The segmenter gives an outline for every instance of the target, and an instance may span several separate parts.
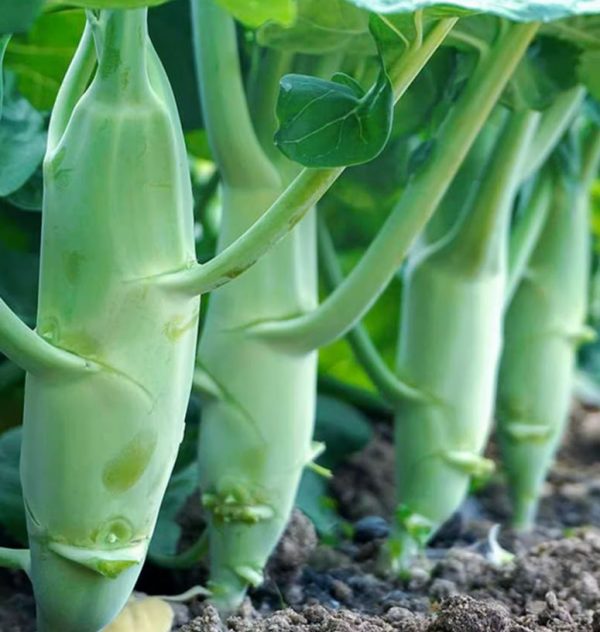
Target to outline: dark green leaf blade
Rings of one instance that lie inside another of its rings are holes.
[[[42,7],[43,0],[0,0],[0,35],[23,32],[29,28],[35,19]]]
[[[365,94],[359,95],[349,81],[341,81],[338,76],[334,82],[302,75],[286,75],[281,82],[281,88],[277,106],[277,114],[280,125],[275,137],[276,145],[289,158],[307,167],[332,167],[362,164],[375,158],[384,148],[390,135],[393,116],[393,94],[389,79],[382,69],[375,85]]]
[[[442,2],[438,0],[348,0],[354,4],[377,13],[404,13],[432,7],[447,8],[450,15],[453,9],[490,13],[518,21],[548,21],[574,15],[600,13],[600,0],[554,0],[550,2],[523,0],[446,0]]]
[[[3,65],[5,52],[11,37],[11,35],[0,35],[0,121],[2,117],[3,102],[4,96],[4,76]]]
[[[46,136],[44,120],[40,113],[35,110],[26,99],[17,94],[13,86],[14,77],[10,77],[11,81],[7,83],[3,113],[3,117],[0,123],[0,197],[5,197],[18,190],[26,183],[36,170],[42,161],[46,144]]]

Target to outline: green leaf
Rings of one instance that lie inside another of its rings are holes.
[[[464,14],[464,10],[488,13],[497,15],[518,21],[547,21],[569,16],[596,13],[600,12],[600,0],[556,0],[549,2],[522,0],[448,0],[441,2],[434,0],[348,0],[354,4],[377,13],[410,13],[420,9],[425,9],[433,7],[446,11],[448,15],[459,15]]]
[[[511,107],[543,110],[553,103],[560,92],[568,90],[577,84],[577,76],[574,70],[578,66],[580,51],[571,43],[558,40],[554,38],[542,36],[536,39],[519,65],[503,97],[503,102]]]
[[[177,521],[177,517],[186,500],[193,494],[197,487],[198,480],[197,463],[193,462],[183,469],[172,475],[162,502],[156,527],[150,545],[151,552],[158,555],[171,555],[176,553],[177,547],[181,534],[181,528]]]
[[[588,50],[583,53],[580,58],[577,73],[579,79],[586,87],[590,93],[596,100],[600,101],[600,74],[597,69],[600,68],[600,50]]]
[[[78,44],[84,27],[85,19],[84,11],[79,10],[71,10],[63,12],[47,14],[40,17],[28,34],[13,37],[6,54],[6,67],[14,72],[18,78],[18,88],[34,107],[42,111],[49,111],[53,106],[58,90]]]
[[[315,440],[324,443],[326,448],[322,456],[318,459],[318,463],[329,469],[333,469],[345,461],[349,455],[362,449],[371,439],[373,434],[371,425],[365,416],[355,408],[339,399],[324,395],[319,395],[317,401]]]
[[[585,50],[600,48],[600,15],[591,15],[587,16],[579,16],[556,21],[543,25],[541,33],[547,35],[569,42]]]
[[[345,49],[350,45],[355,54],[358,39],[362,39],[362,45],[371,40],[368,30],[369,14],[353,6],[344,0],[330,0],[325,4],[320,0],[300,0],[298,4],[298,14],[294,23],[288,28],[270,21],[257,32],[259,45],[300,53],[319,54]]]
[[[296,0],[217,0],[219,4],[229,11],[235,18],[247,26],[252,28],[256,28],[261,26],[267,22],[271,21],[288,26],[294,22],[297,12]]]
[[[12,85],[14,82],[11,77],[7,84],[2,120],[0,122],[0,197],[5,197],[21,188],[34,173],[42,161],[46,144],[46,134],[44,120],[40,113],[31,106],[28,101],[16,93]]]
[[[4,76],[3,65],[5,52],[11,37],[10,35],[4,35],[0,37],[0,121],[2,118],[2,114],[4,94]]]
[[[27,543],[26,521],[19,472],[19,463],[22,431],[20,427],[9,430],[0,435],[0,524],[10,536],[23,543]]]
[[[0,0],[0,35],[26,31],[31,25],[40,11],[42,6],[43,0]]]
[[[39,212],[42,210],[43,198],[43,180],[42,167],[41,164],[23,186],[14,192],[7,196],[7,201],[16,208],[26,211]]]
[[[341,524],[341,520],[334,508],[336,502],[328,495],[327,480],[315,472],[311,470],[306,469],[303,474],[296,499],[296,506],[312,521],[320,536],[328,538],[334,537],[339,525]]]
[[[329,81],[302,75],[286,75],[281,82],[281,89],[277,105],[277,114],[280,125],[275,137],[276,144],[287,157],[305,166],[316,167],[329,167],[355,165],[370,161],[382,151],[390,135],[393,117],[393,94],[389,79],[382,69],[376,82],[366,94],[351,78],[344,75],[336,75]]]

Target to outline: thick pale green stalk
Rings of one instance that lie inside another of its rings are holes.
[[[439,133],[434,154],[421,171],[412,178],[398,204],[361,260],[347,278],[317,309],[292,319],[263,323],[254,327],[254,332],[275,344],[298,353],[322,346],[345,334],[363,316],[390,281],[404,259],[410,247],[438,206],[480,130],[485,122],[538,28],[537,24],[511,26],[495,47],[492,53],[480,65]]]
[[[552,201],[546,223],[507,313],[505,327],[505,342],[500,373],[497,407],[498,434],[514,507],[513,523],[520,529],[529,529],[533,526],[542,486],[567,423],[570,406],[577,345],[588,337],[584,326],[587,313],[587,292],[590,258],[589,215],[589,181],[585,176],[578,182],[569,181],[566,176],[555,172],[553,176]],[[591,156],[587,164],[598,165],[598,145],[595,156]]]
[[[265,564],[289,520],[302,470],[316,456],[312,442],[317,374],[317,352],[292,353],[251,334],[250,327],[258,321],[278,319],[315,309],[317,302],[316,259],[316,234],[314,213],[309,213],[274,249],[241,276],[212,295],[199,348],[199,363],[212,397],[206,397],[199,447],[200,478],[204,505],[208,508],[212,599],[223,612],[237,607],[249,586],[260,584]],[[241,187],[235,179],[226,177],[223,188],[223,221],[219,244],[220,255],[200,269],[202,287],[211,287],[241,273],[254,262],[258,234],[265,248],[280,239],[282,220],[288,230],[305,215],[307,202],[316,201],[342,172],[343,168],[323,170],[304,170],[285,192],[260,178]],[[232,30],[213,21],[231,20],[222,12],[204,11],[205,2],[198,2],[196,36],[212,42],[216,51],[198,58],[200,74],[222,45],[228,50],[233,43],[208,38],[213,31],[234,36]],[[217,100],[229,98],[211,87],[209,68],[203,91],[213,93],[213,103],[203,112],[213,140],[235,138],[235,124],[210,113],[221,112]],[[411,69],[396,87],[399,95],[441,42],[451,25],[445,24],[437,28],[418,56],[413,54],[406,60]],[[184,272],[172,287],[197,291],[199,278],[193,270],[190,277]],[[229,81],[239,83],[239,69],[231,66]],[[263,103],[262,112],[274,110],[274,101],[269,108]]]
[[[518,187],[524,158],[539,119],[539,114],[526,112],[512,114],[502,134],[470,210],[446,238],[421,251],[411,262],[405,278],[400,337],[397,361],[398,371],[423,394],[422,400],[407,400],[396,408],[396,453],[398,509],[396,531],[389,548],[393,563],[398,568],[404,567],[418,549],[459,506],[466,495],[470,477],[488,471],[491,464],[481,456],[490,431],[497,369],[500,355],[504,295],[507,275],[508,235],[513,200]]]
[[[39,303],[37,331],[47,342],[94,364],[98,370],[80,374],[65,370],[27,374],[21,472],[31,551],[31,575],[38,609],[38,630],[45,632],[97,632],[111,621],[127,600],[141,568],[181,437],[193,370],[199,299],[171,294],[155,284],[134,280],[152,277],[194,261],[192,200],[181,130],[169,104],[173,102],[153,56],[147,55],[146,10],[107,11],[98,22],[101,56],[92,85],[75,104],[73,85],[68,81],[54,113],[55,143],[50,146],[44,164],[45,185]]]

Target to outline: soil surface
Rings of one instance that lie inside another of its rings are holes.
[[[386,576],[380,569],[380,550],[388,532],[393,500],[393,456],[389,426],[381,424],[372,442],[337,472],[330,487],[343,517],[353,525],[353,540],[341,539],[335,547],[320,545],[310,521],[297,511],[269,566],[264,586],[253,592],[236,615],[223,622],[215,610],[198,599],[185,605],[177,604],[173,630],[184,632],[343,632],[600,632],[600,412],[576,408],[571,429],[544,491],[537,529],[528,535],[517,535],[504,526],[497,537],[503,548],[515,555],[511,561],[500,562],[491,535],[496,524],[506,524],[511,513],[501,473],[466,501],[460,511],[443,528],[427,551],[404,579]],[[16,573],[0,573],[0,632],[34,632],[34,605],[26,579]],[[174,594],[206,580],[203,569],[185,573],[159,570],[149,565],[142,577],[140,589],[150,593]],[[188,533],[197,529],[201,519],[197,498],[191,498],[180,522]]]

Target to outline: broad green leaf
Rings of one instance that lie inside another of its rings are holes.
[[[588,50],[581,55],[578,68],[578,78],[586,87],[590,93],[596,100],[600,101],[600,50]]]
[[[0,0],[0,35],[4,34],[17,33],[25,31],[30,27],[41,9],[43,0]]]
[[[548,21],[575,15],[600,13],[600,0],[549,0],[545,2],[538,0],[448,0],[442,2],[435,0],[348,0],[354,4],[377,13],[410,13],[418,9],[439,8],[446,10],[448,15],[455,14],[457,9],[459,16],[465,10],[479,12],[490,13],[518,21]]]
[[[43,196],[43,183],[42,168],[41,164],[34,173],[24,185],[14,192],[7,196],[7,201],[16,208],[26,211],[39,212],[42,210]]]
[[[351,44],[352,52],[356,51],[357,38],[369,41],[368,24],[368,13],[353,6],[344,0],[330,0],[325,4],[320,0],[300,0],[298,4],[298,14],[294,23],[288,28],[270,21],[258,31],[258,41],[261,45],[300,53],[321,54],[343,49]]]
[[[42,161],[46,144],[46,136],[44,119],[38,111],[25,99],[19,95],[11,84],[14,83],[14,77],[9,77],[5,96],[2,119],[0,123],[0,197],[5,197],[16,191],[26,183],[36,170]]]
[[[0,37],[0,121],[2,117],[3,102],[4,92],[4,76],[3,65],[5,52],[11,37],[11,35],[4,35]]]
[[[253,28],[257,28],[270,21],[288,26],[292,24],[296,18],[297,12],[296,0],[217,0],[219,4],[229,11],[235,18],[247,26]]]
[[[383,69],[372,88],[366,93],[347,75],[335,75],[331,81],[300,75],[286,75],[281,82],[281,89],[277,105],[277,114],[280,125],[275,137],[276,144],[287,157],[305,166],[316,167],[328,167],[354,165],[370,161],[382,151],[390,135],[393,116],[393,94],[389,79]]]
[[[52,108],[60,85],[82,34],[85,21],[84,11],[78,10],[70,10],[65,12],[46,14],[40,17],[28,34],[13,38],[6,52],[6,67],[17,75],[19,91],[39,110],[48,111]]]
[[[536,39],[519,65],[503,97],[503,102],[511,107],[542,110],[548,107],[555,99],[559,93],[574,87],[577,83],[576,69],[579,62],[580,51],[571,43],[558,40],[554,38],[541,36]]]
[[[10,536],[23,543],[27,542],[25,514],[19,472],[19,463],[22,431],[20,427],[9,430],[0,435],[0,524]]]
[[[547,35],[569,42],[583,49],[600,49],[600,15],[586,15],[556,21],[546,24],[542,28],[541,33]]]

